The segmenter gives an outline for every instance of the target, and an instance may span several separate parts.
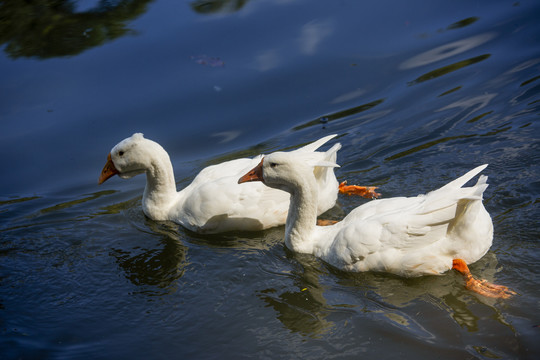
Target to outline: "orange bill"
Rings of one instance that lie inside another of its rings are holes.
[[[262,172],[262,168],[264,159],[262,159],[260,163],[254,168],[247,173],[238,180],[238,184],[255,181],[264,181]]]
[[[113,162],[112,161],[110,153],[109,153],[107,158],[107,162],[104,167],[99,178],[98,183],[99,184],[101,184],[111,177],[119,173],[119,172],[115,167]]]

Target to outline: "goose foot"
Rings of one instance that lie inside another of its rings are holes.
[[[454,259],[452,268],[456,270],[461,273],[464,277],[466,282],[466,288],[470,290],[478,293],[485,296],[495,298],[508,298],[516,294],[516,293],[505,286],[501,285],[492,284],[486,280],[479,280],[474,278],[471,273],[467,265],[464,260],[460,259]]]
[[[335,224],[339,221],[334,220],[318,219],[317,220],[317,225],[320,226],[330,226]]]
[[[339,186],[339,192],[343,194],[350,195],[358,195],[367,198],[377,198],[382,194],[375,192],[376,187],[369,187],[353,185],[346,185],[348,181],[343,181]]]

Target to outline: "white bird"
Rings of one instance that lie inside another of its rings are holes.
[[[487,176],[481,176],[475,186],[463,188],[464,184],[482,171],[487,165],[480,166],[442,187],[425,195],[390,198],[372,201],[356,208],[341,221],[331,226],[316,226],[317,207],[319,192],[316,179],[312,174],[314,167],[337,167],[334,161],[320,160],[308,153],[293,153],[277,152],[264,157],[256,167],[239,179],[239,183],[261,181],[268,186],[285,190],[292,195],[285,230],[285,245],[295,252],[312,254],[340,269],[353,272],[370,271],[387,272],[407,277],[412,277],[430,274],[440,274],[454,268],[466,277],[467,288],[487,296],[496,297],[508,297],[516,293],[505,287],[474,279],[466,266],[480,259],[492,245],[493,231],[492,221],[482,202],[482,195],[487,186]]]
[[[247,187],[238,185],[237,180],[241,175],[260,162],[261,157],[236,159],[204,168],[185,189],[177,192],[173,169],[168,153],[157,143],[144,137],[140,132],[120,142],[111,150],[98,182],[100,184],[115,175],[126,179],[146,172],[147,181],[142,200],[142,207],[145,214],[153,220],[162,221],[170,220],[183,226],[192,231],[202,233],[216,233],[237,230],[254,231],[285,224],[289,205],[289,193],[269,188],[259,183],[254,183]],[[319,194],[316,209],[317,214],[321,214],[334,206],[338,195],[338,183],[332,168],[317,168],[312,171]],[[324,153],[314,151],[337,135],[329,135],[292,152],[307,153],[322,161],[334,161],[341,146],[338,142]],[[373,188],[358,187],[341,184],[339,188],[343,193],[356,192],[365,196],[377,196]]]

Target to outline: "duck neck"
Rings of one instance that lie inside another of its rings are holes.
[[[146,171],[146,176],[147,180],[143,198],[143,209],[146,215],[155,220],[167,220],[167,214],[171,205],[176,199],[176,187],[173,168],[168,154],[165,153],[161,156],[153,158],[150,166]]]
[[[288,248],[296,252],[305,253],[313,253],[314,244],[313,233],[316,227],[318,193],[315,178],[309,176],[302,181],[291,194],[290,204],[286,224],[285,242]]]

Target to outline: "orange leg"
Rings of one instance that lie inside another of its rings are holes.
[[[343,181],[339,186],[339,192],[343,194],[352,195],[358,195],[367,198],[377,198],[382,194],[375,192],[376,187],[369,187],[353,185],[346,185],[348,181]]]
[[[317,225],[320,226],[328,226],[336,224],[339,221],[333,220],[317,219]]]
[[[508,298],[517,293],[511,290],[507,287],[502,285],[497,285],[490,283],[486,280],[478,280],[473,277],[467,265],[464,260],[460,259],[454,259],[452,268],[456,270],[462,274],[466,282],[466,288],[472,291],[476,292],[480,294],[488,297],[499,298]]]

